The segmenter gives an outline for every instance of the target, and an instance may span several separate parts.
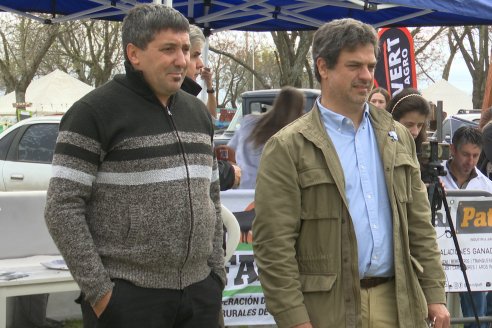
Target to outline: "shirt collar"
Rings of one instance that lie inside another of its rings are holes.
[[[329,127],[339,131],[346,125],[350,123],[349,122],[353,124],[352,120],[342,115],[337,113],[326,107],[321,104],[321,96],[319,96],[316,101],[318,106],[320,109],[320,113],[322,117],[323,121]],[[366,126],[369,116],[369,107],[367,103],[364,103],[364,109],[363,118],[361,122],[360,127]]]
[[[457,178],[454,176],[450,168],[451,168],[450,165],[451,164],[453,159],[451,157],[446,163],[446,167],[448,172],[453,180],[459,188],[460,189],[466,189],[467,186],[471,180],[477,177],[478,177],[478,173],[476,171],[476,167],[474,167],[469,176],[460,187],[458,184]]]

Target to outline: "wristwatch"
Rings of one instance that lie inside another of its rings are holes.
[[[207,89],[206,92],[210,94],[215,93],[215,89],[213,88],[209,88],[211,89]]]

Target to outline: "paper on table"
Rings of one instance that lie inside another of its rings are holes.
[[[60,270],[68,270],[68,268],[64,260],[62,259],[57,259],[47,262],[41,262],[42,265],[49,269]]]
[[[19,272],[0,272],[0,281],[8,281],[25,277],[29,276],[28,275],[27,273]]]

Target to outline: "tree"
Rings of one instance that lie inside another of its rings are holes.
[[[210,61],[215,74],[217,93],[219,89],[223,91],[219,98],[219,107],[229,107],[237,108],[238,100],[241,94],[245,91],[252,90],[254,84],[255,88],[266,89],[273,87],[279,87],[279,75],[275,65],[271,65],[274,61],[274,48],[268,34],[264,33],[256,33],[253,41],[253,37],[244,32],[226,32],[211,36],[210,41],[210,51],[211,49]],[[246,42],[238,42],[238,40],[244,41]],[[253,85],[253,77],[255,82]]]
[[[450,27],[451,34],[460,52],[464,59],[473,81],[473,87],[472,100],[474,108],[482,108],[482,104],[485,88],[485,84],[490,61],[489,53],[490,49],[489,45],[490,41],[489,27],[485,26],[466,26],[462,28]]]
[[[59,25],[44,24],[22,17],[18,18],[11,15],[4,16],[4,20],[0,20],[0,36],[1,40],[0,57],[0,73],[7,93],[15,91],[16,95],[16,103],[21,104],[25,104],[25,94],[28,86],[36,74],[41,62],[56,38],[59,32]],[[25,109],[25,105],[17,107],[17,114],[18,120],[20,111]]]
[[[442,74],[441,68],[445,65],[444,61],[445,57],[444,53],[445,49],[444,42],[444,38],[446,29],[445,27],[433,28],[425,28],[419,27],[411,30],[411,34],[414,42],[415,62],[417,71],[417,77],[422,78],[422,76],[433,82]]]
[[[244,61],[239,58],[244,58],[247,51],[245,46],[241,46],[237,47],[237,43],[233,34],[239,34],[237,32],[230,34],[222,33],[212,36],[210,40],[210,63],[215,75],[216,94],[218,101],[218,107],[223,108],[228,107],[237,108],[237,100],[241,93],[246,90],[250,79],[247,75],[247,69],[244,67],[251,67]],[[223,94],[219,97],[219,90],[222,90]],[[227,48],[231,52],[226,51]]]
[[[309,31],[282,32],[271,32],[271,38],[267,38],[265,33],[254,33],[254,40],[247,35],[236,32],[220,33],[211,37],[210,42],[210,50],[215,54],[211,58],[213,62],[221,62],[220,66],[215,65],[214,69],[218,81],[223,85],[228,83],[228,85],[219,87],[223,90],[227,90],[224,100],[219,106],[229,103],[235,107],[237,99],[242,92],[253,89],[252,77],[255,81],[255,85],[261,88],[278,88],[288,84],[298,87],[314,87],[314,82],[311,65],[311,60],[307,60],[314,32]],[[238,42],[239,38],[246,42]]]
[[[280,85],[282,86],[289,85],[302,88],[305,74],[304,68],[306,65],[306,57],[309,52],[314,32],[312,31],[293,31],[289,32],[285,31],[272,31],[271,34],[276,47],[277,55],[277,64],[280,70]],[[310,66],[306,67],[307,71],[311,71]]]
[[[423,74],[429,79],[434,81],[433,76],[440,72],[442,79],[448,80],[455,59],[458,55],[462,55],[473,82],[472,100],[474,108],[481,108],[484,94],[486,80],[490,62],[490,27],[484,26],[465,26],[461,27],[419,28],[412,30],[412,34],[414,38],[417,67],[418,74]]]
[[[76,74],[80,80],[86,83],[97,87],[108,81],[117,71],[121,70],[121,64],[123,61],[123,53],[121,43],[121,34],[120,27],[121,23],[117,22],[99,21],[90,20],[92,21],[82,21],[70,22],[64,23],[68,26],[58,37],[56,42],[50,52],[49,61],[46,62],[46,68],[51,72],[54,68],[58,68],[68,73],[72,72]]]

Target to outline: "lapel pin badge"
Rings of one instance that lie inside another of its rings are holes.
[[[390,131],[389,130],[388,135],[391,137],[392,141],[398,141],[398,137],[395,131]]]

